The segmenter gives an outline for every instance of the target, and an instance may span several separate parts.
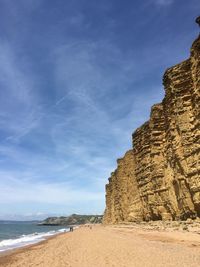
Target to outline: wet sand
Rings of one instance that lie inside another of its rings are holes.
[[[82,227],[71,233],[64,233],[41,243],[24,248],[16,250],[5,255],[0,255],[0,266],[5,267],[25,267],[34,266],[45,267],[94,267],[102,267],[106,266],[115,267],[169,267],[173,266],[180,267],[200,267],[200,235],[196,233],[185,232],[149,230],[140,229],[139,227],[125,226],[105,226],[95,226],[91,229],[87,227]]]

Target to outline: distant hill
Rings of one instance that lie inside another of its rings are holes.
[[[101,223],[102,221],[103,215],[84,215],[72,214],[72,215],[65,217],[66,216],[56,217],[49,217],[43,221],[38,224],[41,225],[53,225],[51,226],[60,225],[73,225],[88,224]]]

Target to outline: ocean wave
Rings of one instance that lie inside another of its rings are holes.
[[[33,244],[37,243],[46,239],[51,236],[61,233],[68,232],[69,230],[69,228],[65,228],[55,231],[54,230],[52,231],[39,233],[37,232],[30,234],[26,235],[22,235],[18,238],[14,239],[8,239],[0,241],[0,252],[2,252],[13,249],[22,247]]]

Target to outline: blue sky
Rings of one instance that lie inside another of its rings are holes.
[[[200,0],[183,1],[179,0],[126,0],[100,0],[0,0],[0,219],[17,218],[40,218],[52,214],[63,215],[73,213],[102,213],[105,205],[104,187],[110,174],[116,167],[116,159],[123,156],[126,150],[131,149],[131,135],[134,130],[149,118],[150,106],[162,100],[164,93],[162,85],[162,76],[165,69],[189,57],[189,51],[192,41],[198,36],[198,28],[193,21],[200,11]]]

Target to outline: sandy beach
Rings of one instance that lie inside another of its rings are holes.
[[[115,267],[144,267],[157,266],[196,267],[200,267],[200,237],[197,233],[181,232],[173,232],[139,229],[136,227],[125,226],[121,227],[103,226],[95,226],[91,229],[83,226],[71,233],[65,233],[35,245],[11,252],[7,255],[0,255],[0,266],[5,267],[27,267],[31,266],[52,267],[60,267],[64,266],[77,267],[90,267],[97,266],[102,267],[106,266]]]

